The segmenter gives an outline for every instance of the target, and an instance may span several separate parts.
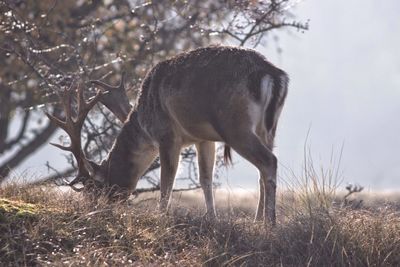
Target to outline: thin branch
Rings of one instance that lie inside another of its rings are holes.
[[[6,143],[4,147],[4,151],[5,151],[11,148],[15,145],[19,143],[24,139],[26,138],[25,133],[26,133],[26,129],[29,121],[30,115],[30,111],[28,110],[26,110],[24,116],[22,120],[22,124],[20,129],[19,132],[15,138]]]
[[[153,192],[161,190],[159,186],[154,186],[156,187],[146,188],[140,188],[135,190],[135,191],[131,194],[136,195],[148,192]],[[196,190],[201,188],[200,184],[199,186],[198,184],[197,186],[186,188],[173,189],[173,192],[180,192],[191,191]]]
[[[17,166],[41,146],[48,141],[48,140],[53,134],[57,130],[57,126],[50,122],[40,133],[35,135],[29,143],[21,147],[15,155],[10,159],[4,163],[0,167],[0,185],[8,175],[11,169]]]

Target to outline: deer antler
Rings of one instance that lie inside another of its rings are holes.
[[[72,152],[77,162],[78,170],[77,176],[71,182],[67,183],[73,190],[80,191],[82,190],[77,188],[73,185],[82,182],[91,177],[91,173],[93,173],[93,162],[90,162],[86,157],[82,149],[81,140],[81,130],[88,113],[100,99],[102,95],[100,90],[97,91],[95,96],[88,101],[86,101],[84,97],[83,86],[78,85],[76,91],[74,88],[74,82],[70,88],[61,93],[60,98],[65,114],[65,121],[61,118],[52,115],[46,112],[47,117],[67,133],[70,138],[70,145],[64,146],[59,144],[51,143],[53,145],[63,150]],[[72,104],[73,94],[76,93],[77,103],[77,108],[75,113]]]
[[[125,83],[125,77],[126,77],[125,73],[122,73],[121,78],[120,84],[118,86],[114,86],[107,84],[102,81],[98,80],[91,80],[90,82],[95,85],[97,85],[106,90],[100,97],[99,101],[104,105],[122,122],[126,120],[130,111],[132,107],[129,102],[129,100],[126,94]]]

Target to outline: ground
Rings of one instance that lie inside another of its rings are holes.
[[[219,219],[213,223],[203,217],[204,210],[201,192],[175,194],[170,213],[166,215],[157,212],[156,203],[157,194],[144,195],[128,202],[109,204],[102,198],[91,200],[81,194],[50,187],[36,187],[9,185],[0,189],[0,266],[201,266],[396,266],[400,261],[400,196],[380,194],[373,196],[366,194],[357,196],[356,200],[343,203],[340,196],[318,192],[280,192],[278,199],[278,222],[276,227],[266,227],[261,223],[253,223],[256,202],[254,194],[217,191]]]

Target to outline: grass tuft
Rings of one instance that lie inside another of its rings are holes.
[[[262,224],[253,222],[254,210],[257,202],[249,203],[253,198],[250,193],[234,197],[238,203],[246,201],[247,205],[222,205],[224,192],[219,193],[219,218],[215,223],[203,219],[204,208],[194,205],[201,202],[201,192],[175,195],[172,211],[167,215],[158,214],[153,194],[147,195],[129,202],[109,204],[101,198],[95,201],[86,200],[80,194],[49,187],[25,187],[9,185],[0,190],[0,252],[1,266],[80,266],[84,265],[93,266],[199,266],[342,266],[396,266],[400,261],[400,211],[397,204],[383,204],[383,200],[375,195],[371,204],[355,209],[350,206],[327,205],[326,199],[308,192],[306,198],[301,194],[290,193],[280,194],[278,206],[278,225],[273,228],[266,227]],[[228,198],[234,198],[232,192]]]

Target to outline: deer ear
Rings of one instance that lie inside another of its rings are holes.
[[[114,86],[107,84],[102,81],[98,80],[91,80],[90,82],[94,85],[99,87],[106,91],[102,93],[102,95],[100,98],[100,102],[108,108],[121,122],[125,122],[132,107],[130,103],[126,91],[125,86],[125,72],[121,76],[121,80],[119,86]]]

